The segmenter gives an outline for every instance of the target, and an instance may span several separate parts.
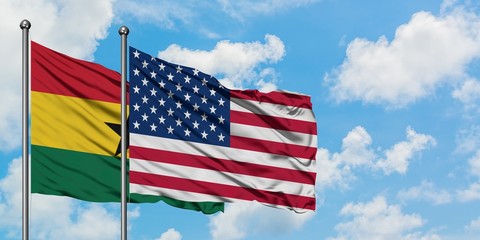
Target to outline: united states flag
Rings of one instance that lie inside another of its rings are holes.
[[[317,139],[316,132],[316,125],[309,96],[282,92],[261,93],[255,90],[230,90],[221,85],[215,78],[196,69],[167,62],[130,47],[130,113],[129,117],[130,145],[130,192],[148,195],[159,195],[192,202],[218,202],[257,201],[263,204],[280,208],[287,208],[299,212],[315,210],[315,159]]]

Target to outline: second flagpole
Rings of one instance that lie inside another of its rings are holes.
[[[22,95],[22,166],[22,240],[29,240],[29,227],[30,205],[30,178],[29,145],[29,126],[28,122],[29,116],[29,92],[30,88],[29,84],[30,72],[30,47],[29,30],[32,24],[27,20],[21,20],[20,27],[22,30]]]
[[[129,30],[126,26],[122,26],[119,30],[119,33],[121,37],[121,240],[127,240],[127,142],[126,144],[127,136],[127,114],[126,97],[127,65],[127,37]]]

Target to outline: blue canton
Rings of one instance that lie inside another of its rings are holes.
[[[130,100],[129,133],[133,133],[218,145],[229,146],[230,138],[230,97],[229,90],[225,88],[213,77],[195,69],[170,63],[151,56],[130,46],[130,87],[129,91]]]

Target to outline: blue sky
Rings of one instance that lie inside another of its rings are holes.
[[[0,4],[1,54],[0,160],[0,239],[19,239],[21,230],[20,179],[21,32],[18,25],[25,17],[32,22],[31,39],[44,45],[75,57],[97,62],[115,70],[119,70],[119,27],[125,25],[130,28],[129,45],[173,62],[198,68],[215,76],[228,86],[238,88],[254,88],[264,90],[283,89],[310,95],[318,124],[317,183],[317,209],[315,213],[299,215],[288,211],[269,208],[255,203],[228,204],[224,213],[208,216],[167,206],[162,203],[129,206],[130,239],[186,240],[191,239],[235,240],[242,239],[478,239],[480,235],[480,40],[480,6],[476,1],[436,0],[412,1],[297,0],[197,1],[110,0],[65,1],[43,0],[2,0]],[[62,197],[32,195],[32,239],[119,239],[119,204],[93,204]]]

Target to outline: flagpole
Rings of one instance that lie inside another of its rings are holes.
[[[126,178],[127,170],[127,158],[126,160],[127,152],[127,148],[126,144],[127,136],[127,128],[126,113],[127,109],[126,104],[126,97],[127,65],[127,37],[129,30],[126,26],[122,26],[119,30],[119,33],[121,37],[121,240],[127,240],[127,176]]]
[[[27,20],[21,20],[20,27],[22,30],[22,98],[22,240],[29,240],[29,219],[30,211],[29,207],[30,185],[29,145],[29,130],[28,126],[29,106],[29,64],[30,60],[29,47],[30,43],[29,36],[29,30],[32,24]]]

